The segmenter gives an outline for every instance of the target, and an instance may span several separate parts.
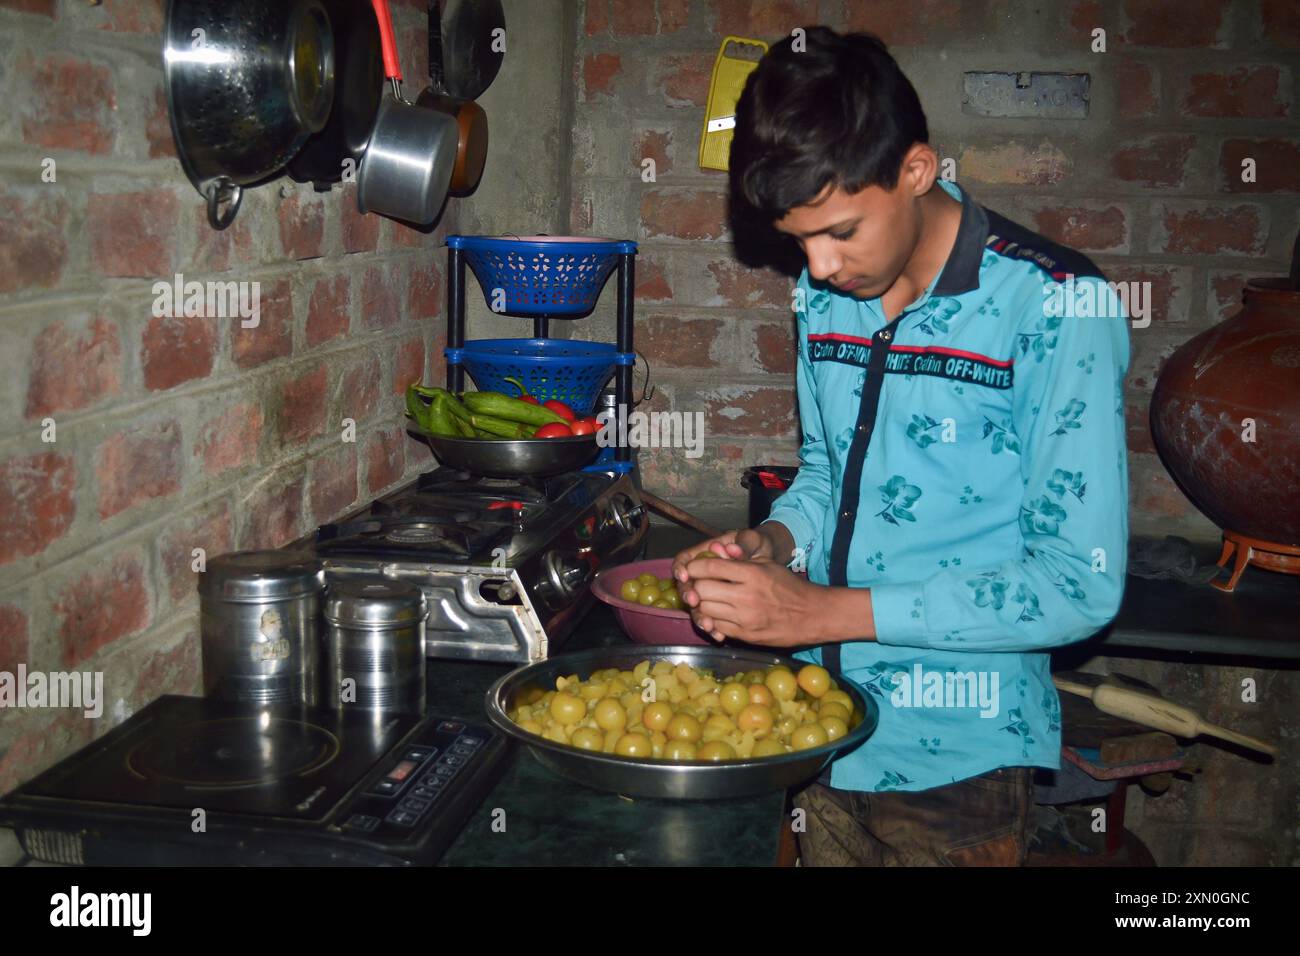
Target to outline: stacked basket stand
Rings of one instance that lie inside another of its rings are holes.
[[[458,393],[464,389],[464,374],[467,370],[479,389],[515,395],[518,391],[506,378],[516,378],[539,400],[559,399],[580,415],[590,415],[607,380],[614,373],[617,404],[626,410],[632,407],[632,380],[636,354],[633,345],[633,296],[637,244],[633,241],[574,238],[461,236],[448,236],[448,285],[447,388]],[[467,264],[474,272],[492,312],[533,318],[533,338],[465,340],[465,281]],[[610,274],[617,271],[616,344],[549,338],[550,319],[578,319],[591,313]],[[630,447],[606,448],[587,470],[624,473],[634,468]]]

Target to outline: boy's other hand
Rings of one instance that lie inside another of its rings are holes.
[[[772,558],[772,544],[766,536],[753,529],[731,530],[721,535],[683,550],[675,556],[671,575],[682,584],[687,584],[690,579],[685,567],[699,554],[707,551],[720,558],[743,559]]]

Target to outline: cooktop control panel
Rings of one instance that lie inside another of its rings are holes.
[[[368,834],[379,839],[405,843],[430,815],[438,813],[448,794],[455,791],[462,780],[475,776],[485,758],[486,746],[496,735],[487,730],[451,720],[443,720],[428,725],[420,735],[381,762],[358,796],[343,806],[335,817],[336,825],[346,832]]]

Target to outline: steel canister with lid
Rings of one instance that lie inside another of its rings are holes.
[[[200,578],[201,630],[205,694],[212,697],[263,704],[289,703],[315,705],[319,698],[320,606],[323,584],[320,564],[312,554],[299,551],[244,551],[222,555],[210,561]]]
[[[387,579],[345,579],[329,581],[324,608],[326,634],[324,643],[327,662],[324,690],[327,704],[340,709],[352,707],[374,711],[393,711],[422,714],[425,706],[425,622],[427,607],[422,590],[413,584]]]

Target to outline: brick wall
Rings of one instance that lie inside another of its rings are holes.
[[[442,375],[443,236],[455,227],[455,201],[432,235],[357,211],[352,187],[321,194],[285,178],[248,191],[234,225],[214,233],[174,154],[161,82],[161,0],[0,0],[0,236],[0,638],[0,671],[73,669],[104,672],[106,720],[85,720],[78,711],[0,711],[0,792],[6,791],[163,692],[196,692],[200,673],[193,548],[215,555],[236,548],[279,546],[428,466],[428,452],[403,432],[401,390],[413,378]],[[152,284],[180,272],[188,280],[258,281],[261,286],[261,326],[243,330],[238,319],[154,318]],[[423,4],[409,0],[393,11],[409,77],[425,76]],[[356,422],[355,442],[342,440],[343,419]],[[55,182],[41,180],[46,159],[54,160]]]
[[[957,178],[979,201],[1038,231],[1089,253],[1112,279],[1149,281],[1154,295],[1151,326],[1133,330],[1128,395],[1133,529],[1205,537],[1218,534],[1178,490],[1154,453],[1147,422],[1150,395],[1162,363],[1180,343],[1237,309],[1246,276],[1284,273],[1300,220],[1300,8],[1287,0],[1230,3],[1211,0],[1073,0],[1066,2],[919,0],[901,7],[890,0],[585,0],[574,66],[577,91],[571,215],[574,230],[640,238],[638,335],[662,382],[661,403],[708,412],[709,453],[701,464],[676,455],[646,455],[646,482],[704,509],[719,507],[719,487],[730,502],[745,464],[795,461],[792,409],[793,326],[788,308],[790,280],[771,270],[754,271],[738,262],[725,223],[725,174],[699,170],[695,158],[713,59],[722,36],[734,34],[775,41],[797,26],[814,22],[876,32],[885,39],[919,90],[940,156],[955,160]],[[1087,120],[989,119],[961,113],[962,74],[967,70],[1088,72],[1093,86]],[[1241,160],[1256,159],[1257,182],[1241,182]],[[656,181],[643,182],[642,161],[655,159]],[[1096,28],[1105,30],[1105,53],[1091,51]]]

